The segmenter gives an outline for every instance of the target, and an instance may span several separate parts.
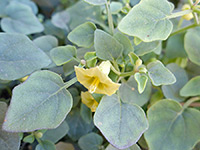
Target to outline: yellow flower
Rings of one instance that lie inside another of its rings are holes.
[[[185,20],[190,20],[194,17],[192,13],[187,14],[182,16]],[[189,4],[184,4],[186,5],[183,5],[182,9],[183,11],[186,10],[192,9],[191,8]]]
[[[95,112],[98,105],[98,103],[89,92],[81,92],[81,99],[83,104],[84,104],[91,109],[92,112]]]
[[[87,88],[90,93],[94,93],[103,94],[109,95],[109,96],[115,93],[118,89],[120,85],[121,84],[115,83],[108,77],[108,75],[110,71],[110,62],[108,61],[106,61],[102,63],[98,66],[88,69],[80,68],[75,66],[75,70],[77,78],[78,81]]]

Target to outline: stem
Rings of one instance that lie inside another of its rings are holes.
[[[193,28],[199,25],[195,24],[191,24],[193,25],[190,25],[175,31],[170,34],[170,36],[172,36],[185,31],[191,28]]]
[[[166,17],[169,19],[180,17],[184,15],[188,14],[192,12],[192,10],[183,10],[185,11],[180,11],[172,14],[169,16]]]
[[[61,88],[64,89],[62,88],[67,88],[71,86],[72,85],[77,82],[77,78],[75,77],[70,80],[64,83],[65,85]]]
[[[200,9],[196,8],[193,10],[193,11],[199,14],[200,14]]]
[[[110,6],[109,8],[110,3],[108,0],[105,5],[106,5],[106,10],[108,17],[108,22],[110,30],[110,34],[113,35],[114,31],[114,27],[113,22],[112,15],[110,11]]]
[[[192,5],[194,6],[198,5],[198,4],[200,1],[200,0],[196,0],[196,2]]]
[[[72,58],[79,63],[81,63],[81,60],[79,58],[75,57]]]
[[[130,72],[128,72],[122,73],[118,71],[111,65],[111,69],[113,72],[119,76],[123,77],[130,76],[134,74],[134,71]]]
[[[195,23],[196,24],[197,24],[198,26],[199,22],[198,16],[196,12],[191,13],[193,14]],[[193,0],[189,0],[189,5],[190,3],[191,9],[194,5]],[[196,0],[196,2],[197,2],[197,1]]]
[[[194,97],[190,99],[183,105],[183,111],[185,109],[193,103],[193,102],[198,101],[200,100],[200,97]]]
[[[180,19],[177,27],[180,28],[182,24],[184,19],[183,18],[182,16]]]

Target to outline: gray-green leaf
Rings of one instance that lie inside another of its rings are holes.
[[[112,62],[113,58],[116,59],[122,54],[123,46],[114,38],[112,36],[101,30],[97,29],[95,32],[94,42],[94,46],[96,51],[97,58],[98,56],[100,59],[107,60],[111,60]]]
[[[76,57],[77,52],[76,47],[69,45],[65,46],[60,46],[55,48],[50,51],[50,55],[52,59],[55,63],[58,66],[62,65],[70,61],[74,58]]]
[[[139,146],[136,144],[134,144],[134,145],[128,148],[124,149],[121,150],[141,150]],[[120,150],[114,147],[110,144],[106,147],[106,150]]]
[[[87,48],[92,46],[94,42],[94,32],[96,29],[96,28],[95,24],[94,24],[90,22],[85,22],[87,23],[82,24],[77,27],[71,32],[68,35],[68,39],[73,43],[79,46],[79,47],[83,47]]]
[[[191,108],[187,108],[183,110],[182,106],[177,102],[176,101],[168,100],[161,100],[152,106],[148,111],[149,129],[145,133],[145,137],[150,149],[153,150],[188,150],[192,149],[199,140],[200,138],[200,113],[198,110]]]
[[[129,147],[136,143],[142,134],[146,131],[148,127],[148,123],[143,110],[138,106],[134,104],[122,103],[118,96],[117,95],[114,95],[110,96],[104,96],[101,101],[95,113],[94,118],[94,122],[96,126],[102,133],[109,142],[116,147],[120,149],[124,149]]]
[[[122,32],[131,36],[135,36],[146,42],[148,42],[158,40],[166,40],[170,34],[172,30],[173,26],[172,22],[168,19],[168,16],[170,16],[173,9],[173,5],[169,2],[166,0],[142,0],[138,5],[134,6],[131,10],[122,20],[119,24],[118,29]]]
[[[51,61],[47,55],[37,47],[33,43],[30,39],[24,35],[18,34],[14,34],[0,33],[0,44],[1,42],[0,49],[0,67],[1,65],[0,72],[0,79],[5,80],[13,80],[18,79],[27,75],[35,71],[48,66],[51,62]]]
[[[175,77],[161,62],[157,60],[152,62],[147,65],[148,70],[148,74],[152,82],[155,86],[166,85],[172,84],[176,82],[176,78]]]
[[[86,2],[93,5],[104,5],[105,4],[107,0],[83,0]]]
[[[183,96],[196,96],[200,95],[200,76],[197,76],[193,78],[188,82],[184,85],[184,86],[180,91],[180,95]]]
[[[194,63],[198,65],[200,65],[200,51],[199,46],[200,48],[200,41],[199,43],[200,37],[200,27],[198,27],[188,30],[185,36],[184,42],[184,46],[187,54],[188,54],[189,59]]]
[[[8,17],[2,19],[1,22],[1,26],[3,31],[10,33],[15,33],[30,34],[42,32],[44,29],[43,25],[41,24],[35,15],[30,7],[26,5],[16,1],[11,1],[7,7],[6,8],[5,12]]]
[[[141,94],[145,89],[148,79],[148,78],[145,74],[135,73],[134,77],[138,85],[138,92]]]
[[[2,127],[2,123],[3,125],[5,115],[7,110],[7,104],[3,102],[0,102],[0,149],[3,150],[18,150],[20,146],[20,136],[19,138],[18,133],[14,133],[6,132],[1,129]]]
[[[53,72],[49,71],[37,71],[31,75],[27,81],[19,85],[14,88],[10,106],[9,106],[6,117],[6,121],[3,125],[3,129],[7,131],[18,132],[26,132],[33,131],[39,129],[50,129],[58,127],[62,122],[71,109],[72,107],[72,98],[70,93],[65,89],[65,85],[61,77],[57,74]]]

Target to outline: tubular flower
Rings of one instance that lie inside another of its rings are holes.
[[[92,112],[95,112],[98,105],[98,103],[89,92],[81,92],[81,99],[83,104],[84,104],[91,109]]]
[[[115,93],[118,89],[120,85],[121,84],[115,83],[108,77],[108,75],[110,71],[110,65],[111,65],[109,61],[105,61],[100,64],[100,66],[98,66],[88,69],[80,68],[75,66],[75,70],[77,78],[78,81],[87,88],[90,93],[94,93],[103,94],[109,95],[109,96]]]

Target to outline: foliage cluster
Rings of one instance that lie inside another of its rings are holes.
[[[200,91],[200,10],[199,0],[186,0],[173,3],[167,0],[60,0],[0,0],[0,114],[0,150],[7,150],[85,150],[148,150],[200,150],[200,113],[199,109]]]

